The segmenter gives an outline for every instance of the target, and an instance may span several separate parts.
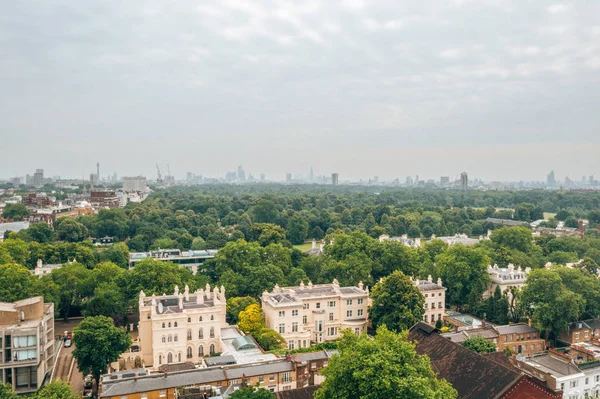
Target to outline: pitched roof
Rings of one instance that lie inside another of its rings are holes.
[[[431,361],[432,369],[436,372],[439,378],[444,378],[457,390],[459,399],[490,399],[501,398],[503,394],[521,378],[521,374],[476,353],[443,337],[433,327],[421,322],[411,328],[408,338],[413,341],[417,341],[416,348],[417,353],[429,355]]]
[[[321,386],[310,386],[308,387],[300,388],[291,390],[281,391],[275,393],[277,399],[314,399],[314,394]]]

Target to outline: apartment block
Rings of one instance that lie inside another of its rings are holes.
[[[44,304],[43,297],[38,296],[11,303],[0,302],[0,381],[12,386],[17,393],[28,393],[33,392],[40,388],[45,379],[51,374],[55,362],[54,315],[54,305],[50,303]]]
[[[447,289],[442,285],[442,281],[439,277],[436,284],[434,283],[430,274],[427,280],[415,280],[414,284],[424,296],[425,300],[424,306],[425,310],[423,321],[431,325],[435,325],[437,320],[443,321],[446,314],[445,309],[445,293]]]
[[[367,327],[369,290],[363,286],[362,281],[358,286],[346,287],[340,287],[337,279],[331,284],[314,285],[310,282],[306,285],[302,283],[296,287],[279,287],[277,284],[271,292],[264,291],[261,300],[266,326],[280,333],[287,341],[289,349],[308,347],[313,343],[317,343],[334,340],[341,336],[342,330],[349,329],[358,334],[363,332]]]

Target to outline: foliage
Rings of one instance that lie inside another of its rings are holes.
[[[264,388],[254,387],[245,387],[245,388],[235,391],[228,397],[231,399],[269,399],[276,398],[274,394],[268,390]]]
[[[56,233],[59,240],[70,242],[80,242],[86,239],[89,236],[87,227],[73,219],[69,218],[62,218],[57,221],[57,228]]]
[[[264,327],[264,323],[262,310],[260,306],[256,303],[257,304],[252,304],[247,307],[239,313],[239,318],[238,327],[243,331],[247,333],[253,333],[258,331]]]
[[[17,221],[20,221],[29,216],[30,212],[22,203],[16,203],[14,204],[7,204],[4,208],[2,215],[3,218],[10,219]]]
[[[416,354],[414,344],[406,340],[407,333],[396,334],[380,326],[375,337],[371,338],[365,334],[358,336],[346,332],[339,343],[339,354],[334,356],[322,371],[325,380],[315,395],[315,399],[350,399],[360,397],[378,399],[395,399],[420,398],[451,399],[457,397],[457,393],[447,381],[436,379],[435,374],[431,368],[429,360],[426,356]]]
[[[78,369],[84,373],[89,370],[97,385],[102,374],[106,372],[107,368],[110,363],[118,360],[121,354],[131,346],[131,338],[125,333],[123,329],[115,327],[111,318],[103,316],[97,316],[95,317],[86,317],[73,331],[73,340],[75,345],[75,349],[73,355],[77,362]]]
[[[2,282],[0,285],[0,302],[12,302],[30,297],[36,294],[36,288],[37,278],[31,275],[31,274],[25,267],[15,264],[0,264],[0,281]]]
[[[36,392],[33,396],[34,399],[77,399],[80,397],[74,393],[72,388],[67,383],[57,380],[48,384]]]
[[[254,304],[258,305],[258,301],[252,297],[247,296],[243,297],[232,297],[228,299],[226,305],[227,317],[229,324],[238,324],[240,312],[244,311],[247,307]]]
[[[478,353],[488,353],[496,351],[496,346],[493,342],[486,339],[480,336],[473,336],[463,341],[462,345],[471,350]]]
[[[385,324],[389,330],[400,331],[408,329],[415,324],[423,319],[424,311],[424,297],[410,278],[399,271],[395,271],[373,286],[372,293],[373,304],[369,311],[374,328]]]
[[[13,390],[11,385],[0,382],[0,398],[5,399],[19,399],[19,397]]]

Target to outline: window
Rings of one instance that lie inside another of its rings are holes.
[[[320,320],[316,321],[315,322],[315,332],[322,332],[323,330],[323,325],[322,327],[323,322]]]
[[[215,331],[214,327],[212,327],[210,328],[209,337],[211,338],[215,338]]]
[[[298,310],[292,310],[292,316],[298,316]]]
[[[269,381],[271,382],[275,381],[275,377],[274,375],[270,375],[269,377]]]
[[[199,357],[203,357],[204,355],[204,349],[203,345],[200,345],[198,349],[198,355]]]
[[[166,342],[166,337],[164,336],[163,335],[161,340],[163,344],[164,343]]]
[[[363,309],[358,309],[357,314],[357,316],[363,316]]]
[[[337,335],[337,328],[335,327],[331,327],[329,328],[328,329],[328,336],[333,336]]]
[[[259,376],[259,383],[264,383],[264,376]]]
[[[172,342],[173,340],[172,336],[170,334],[168,337],[168,342]]]
[[[595,377],[595,381],[596,383],[600,381],[600,375],[596,375]]]
[[[424,305],[424,309],[426,309],[427,311],[428,307],[428,303],[425,302]]]
[[[177,327],[178,326],[177,322],[174,322],[174,327]]]
[[[320,309],[321,306],[319,305],[321,305],[320,302],[317,302],[316,304],[316,308],[319,309]]]
[[[426,315],[424,315],[424,322],[427,323],[428,321],[428,316]]]
[[[281,323],[280,325],[279,323],[279,332],[280,334],[284,334],[285,332],[285,324]]]
[[[192,340],[192,332],[193,331],[189,330],[187,332],[187,340]]]
[[[564,391],[565,386],[564,383],[561,383],[561,389],[559,390]]]
[[[350,299],[346,301],[346,305],[351,306],[353,304],[353,300],[351,299]]]
[[[363,305],[364,301],[364,300],[365,299],[361,298],[357,300],[358,305]]]
[[[352,317],[352,310],[347,310],[346,314],[348,318],[349,317]]]
[[[298,332],[298,322],[293,322],[292,325],[292,332]]]
[[[216,345],[212,344],[210,346],[210,353],[212,356],[215,352],[215,346]]]
[[[174,336],[174,342],[178,342],[178,336],[176,333]]]
[[[187,317],[189,318],[187,319],[188,323],[191,323],[191,317]]]
[[[199,316],[199,322],[202,322],[203,321],[203,317],[201,316]]]
[[[329,301],[328,303],[328,307],[334,307],[336,306],[336,302],[334,301]]]
[[[442,318],[442,314],[440,314],[442,313],[438,314],[438,320],[440,320],[441,322]]]
[[[439,302],[438,303],[438,308],[442,308],[443,306],[441,301]]]
[[[442,293],[438,293],[438,296],[441,297],[442,295]]]
[[[187,357],[188,359],[192,358],[193,354],[193,352],[192,347],[188,347],[187,350]]]
[[[203,339],[204,338],[203,329],[204,328],[200,328],[199,331],[198,337],[199,339]]]
[[[159,354],[158,361],[159,365],[163,364],[162,363],[162,354]]]
[[[162,397],[166,397],[166,390],[161,390],[159,393],[159,395],[162,399]]]
[[[165,323],[162,323],[162,328],[165,328]]]
[[[576,388],[577,386],[577,381],[571,381],[570,383],[570,387],[572,388]]]
[[[589,377],[586,377],[585,380],[585,385],[588,385],[589,383]]]
[[[169,353],[167,357],[167,362],[168,364],[173,363],[173,357],[172,353]]]
[[[305,314],[303,317],[303,324],[307,324],[308,323],[307,318],[307,317]]]
[[[288,383],[292,381],[291,374],[291,372],[286,372],[282,374],[284,375],[283,376],[282,381],[284,383]]]
[[[425,296],[423,297],[428,298],[428,294],[427,293],[423,295]]]
[[[578,340],[579,338],[580,333],[578,332],[576,332],[575,335],[575,339]]]
[[[293,341],[289,341],[288,345],[288,349],[291,350],[295,349],[294,348],[294,341],[292,340]]]
[[[211,315],[211,319],[209,320],[214,321],[214,315]]]
[[[434,301],[432,304],[431,302],[431,308],[434,309],[436,308],[436,305]]]
[[[304,305],[303,303],[303,309],[309,309],[309,305],[310,305],[309,303],[305,303]]]
[[[172,325],[171,326],[171,322],[170,323],[169,321],[168,326],[170,329]]]
[[[181,353],[179,353],[178,356],[178,362],[181,362]]]
[[[359,333],[360,335],[360,327],[359,329],[358,327],[354,329],[354,333],[358,335]]]
[[[329,321],[333,321],[334,319],[334,313],[329,313]]]
[[[285,311],[279,311],[279,316],[280,318],[285,317]]]

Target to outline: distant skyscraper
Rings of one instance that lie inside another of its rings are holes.
[[[468,188],[468,175],[466,172],[462,172],[460,176],[461,185],[461,189],[463,190],[467,190]]]
[[[313,167],[311,166],[309,177],[309,180],[311,183],[314,182],[314,176]]]
[[[265,175],[266,174],[262,173],[260,175],[260,180],[264,182],[265,180]]]
[[[556,183],[555,174],[553,170],[547,175],[547,183],[546,183],[548,187],[552,187],[556,185]]]
[[[450,179],[449,176],[441,176],[440,179],[440,184],[441,186],[445,186],[449,184]]]
[[[193,180],[193,176],[192,172],[187,172],[186,176],[186,180],[189,182]]]
[[[245,172],[241,165],[240,165],[237,170],[237,178],[239,182],[244,182],[246,181]]]
[[[291,183],[292,179],[292,174],[290,173],[286,173],[286,183]]]
[[[42,169],[36,169],[36,171],[33,176],[33,186],[38,187],[38,188],[43,186],[44,184],[44,170]]]
[[[97,183],[101,182],[100,181],[100,171],[99,167],[100,165],[98,161],[97,163]]]
[[[331,178],[332,184],[333,186],[337,186],[338,184],[338,177],[339,179],[338,173],[332,173]]]

